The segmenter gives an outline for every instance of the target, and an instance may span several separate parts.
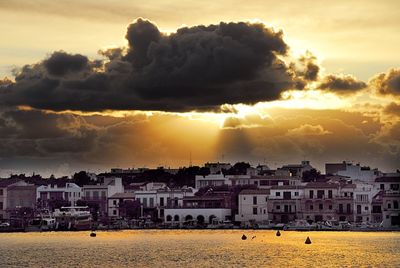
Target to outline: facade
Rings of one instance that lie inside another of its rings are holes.
[[[64,187],[59,187],[56,185],[45,185],[39,186],[36,190],[36,199],[41,201],[41,207],[49,207],[49,200],[62,200],[70,202],[70,206],[76,206],[76,202],[81,199],[82,191],[81,187],[80,187],[74,183],[66,183]]]
[[[115,193],[115,194],[108,198],[108,207],[107,212],[108,210],[108,216],[111,218],[118,218],[122,217],[124,213],[121,209],[120,205],[125,201],[134,201],[135,197],[134,193]]]
[[[361,181],[356,181],[355,183],[356,187],[354,189],[354,221],[359,223],[366,222],[371,222],[372,218],[372,202],[373,198],[378,192],[372,184],[365,183]]]
[[[249,189],[247,190],[242,190],[239,195],[238,200],[238,213],[235,217],[235,221],[241,222],[241,226],[252,226],[257,223],[265,224],[269,221],[268,214],[268,200],[270,193],[270,189],[255,189],[253,190]]]
[[[338,209],[336,206],[336,199],[339,195],[339,183],[313,182],[309,182],[304,187],[304,196],[302,204],[303,216],[305,220],[309,221],[318,222],[334,220],[337,220],[336,210]]]
[[[272,186],[270,190],[270,195],[268,205],[268,210],[269,218],[274,222],[288,223],[289,221],[293,221],[297,219],[302,219],[303,217],[301,207],[301,202],[304,195],[304,186],[280,185],[282,186]]]
[[[231,181],[228,176],[224,176],[223,174],[211,174],[206,176],[198,175],[195,176],[195,188],[198,189],[209,186],[214,186],[231,185]]]
[[[8,219],[10,216],[10,211],[19,207],[28,207],[33,208],[36,203],[36,187],[23,181],[23,180],[11,178],[12,179],[0,179],[0,219]]]
[[[375,169],[371,169],[368,167],[363,167],[358,164],[355,165],[351,163],[346,163],[348,162],[344,161],[341,163],[329,163],[325,164],[325,168],[326,174],[345,176],[353,180],[360,180],[364,182],[373,183],[377,177],[381,176],[382,173],[379,170]]]
[[[302,177],[303,172],[308,171],[309,171],[314,168],[310,165],[310,161],[305,160],[300,163],[302,164],[295,164],[285,165],[280,168],[280,170],[282,170],[290,172],[291,176],[295,176]]]
[[[115,177],[111,177],[109,178],[104,178],[104,182],[102,184],[92,185],[84,185],[82,189],[83,195],[82,199],[87,202],[93,204],[97,204],[99,207],[99,211],[101,215],[108,215],[108,206],[107,201],[109,197],[117,193],[124,193],[124,188],[122,184],[122,179]]]

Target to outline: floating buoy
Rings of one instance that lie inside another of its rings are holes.
[[[309,237],[307,237],[306,241],[305,239],[305,244],[311,244],[312,243]]]
[[[281,236],[281,234],[279,230],[276,232],[276,236]]]
[[[96,233],[95,232],[91,232],[90,235],[90,237],[96,237]]]
[[[241,238],[242,240],[246,240],[247,238],[247,236],[243,234]]]

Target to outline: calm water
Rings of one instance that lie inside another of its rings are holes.
[[[276,237],[274,231],[212,230],[177,231],[159,230],[141,230],[138,231],[98,232],[95,238],[89,237],[89,232],[14,233],[6,234],[0,234],[0,267],[264,267],[268,266],[279,267],[299,267],[303,266],[314,267],[334,266],[341,267],[346,266],[357,267],[361,266],[378,267],[400,267],[400,233],[332,232],[282,232],[282,237]],[[310,246],[303,244],[308,235],[313,242]],[[240,240],[243,233],[247,235],[249,239],[245,241]]]

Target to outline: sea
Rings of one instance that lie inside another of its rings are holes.
[[[98,231],[95,237],[91,237],[89,231],[71,232],[0,233],[0,267],[182,267],[400,267],[400,232],[309,232],[281,231],[281,236],[276,236],[276,231],[268,230],[127,230],[125,231]],[[304,244],[307,237],[311,240],[312,244]],[[242,240],[243,233],[248,239]]]

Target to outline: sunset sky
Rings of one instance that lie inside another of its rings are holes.
[[[400,166],[400,1],[124,1],[86,0],[56,1],[0,0],[0,142],[0,177],[19,172],[64,175],[83,169],[99,172],[114,167],[178,167],[189,164],[190,154],[193,163],[200,165],[208,161],[248,161],[254,165],[265,163],[272,168],[306,159],[321,171],[325,162],[352,161],[391,172]]]

